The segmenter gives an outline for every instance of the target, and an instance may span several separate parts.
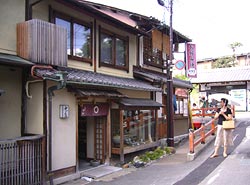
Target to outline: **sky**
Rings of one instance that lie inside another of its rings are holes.
[[[173,18],[172,24],[174,29],[192,40],[192,43],[196,44],[196,59],[214,58],[233,54],[233,52],[229,45],[235,42],[240,42],[243,46],[236,49],[236,54],[246,53],[250,52],[250,30],[248,23],[250,15],[249,10],[250,4],[250,0],[173,0]],[[165,8],[157,4],[157,0],[87,0],[90,1],[111,6],[148,16],[154,17],[161,21],[163,21],[167,24],[169,24],[169,11]],[[166,5],[169,0],[165,0]]]

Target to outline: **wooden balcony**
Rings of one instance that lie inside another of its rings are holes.
[[[33,136],[21,137],[16,139],[0,140],[0,185],[18,185],[22,184],[29,185],[36,185],[45,183],[45,140],[44,136],[37,135]]]
[[[51,65],[60,66],[67,66],[67,30],[64,28],[51,23],[36,19],[33,19],[28,21],[17,24],[17,52],[18,56],[31,61],[31,62],[39,64]]]

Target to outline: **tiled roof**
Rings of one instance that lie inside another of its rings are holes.
[[[250,67],[244,66],[246,67],[239,67],[223,68],[211,69],[213,70],[199,71],[197,73],[197,78],[193,78],[191,81],[193,84],[202,83],[224,82],[230,82],[249,81],[250,79]]]
[[[118,98],[122,98],[127,97],[127,96],[120,93],[116,91],[112,90],[97,90],[89,89],[73,88],[68,88],[70,92],[74,92],[77,97],[86,97],[90,96],[101,97],[105,97]]]
[[[67,76],[66,81],[67,84],[77,84],[104,87],[120,88],[125,89],[141,90],[150,91],[161,91],[161,89],[153,86],[142,81],[131,78],[125,78],[102,74],[89,71],[70,68],[60,67],[58,67],[57,70],[53,69],[36,68],[34,72],[36,76],[46,79],[57,80],[58,82],[59,78],[56,74],[61,71],[63,72],[67,72]]]
[[[165,30],[169,30],[169,26],[167,25],[162,25],[162,24],[158,19],[154,18],[151,16],[147,16],[128,11],[113,7],[97,3],[87,1],[83,0],[70,0],[72,1],[67,1],[69,2],[83,8],[93,12],[96,15],[98,15],[107,19],[108,19],[117,24],[122,24],[128,26],[132,30],[138,33],[138,32],[141,33],[146,34],[151,30],[156,27],[159,29]],[[187,42],[193,41],[179,32],[173,29],[173,36],[174,42],[182,43]]]
[[[150,81],[155,82],[162,82],[166,83],[167,82],[167,78],[166,74],[154,71],[141,68],[137,67],[135,67],[133,68],[134,72],[134,75],[135,77],[139,77],[150,80]],[[178,87],[186,88],[190,89],[193,88],[193,87],[190,81],[180,80],[182,79],[173,78],[173,86]]]

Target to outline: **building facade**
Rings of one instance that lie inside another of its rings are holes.
[[[164,120],[167,111],[164,107],[165,95],[164,77],[161,83],[136,77],[136,68],[142,68],[159,73],[158,77],[163,74],[169,54],[169,37],[165,34],[168,28],[155,19],[119,9],[85,1],[48,0],[38,1],[12,0],[1,4],[1,15],[8,18],[0,20],[2,25],[0,39],[0,79],[1,83],[0,90],[1,115],[0,120],[0,136],[2,140],[20,137],[29,137],[28,140],[32,140],[36,136],[40,143],[39,166],[39,181],[45,181],[84,170],[81,164],[93,160],[98,160],[102,163],[109,163],[113,155],[119,155],[122,163],[125,155],[137,151],[155,147],[159,145],[159,139],[166,135],[160,125],[160,120]],[[175,43],[191,41],[187,38],[175,31],[174,36]],[[184,117],[186,129],[177,134],[188,132],[188,115],[183,115],[184,105],[179,110],[179,114]],[[177,86],[187,90],[193,87],[187,82],[180,82],[175,79]],[[20,183],[32,184],[32,179],[21,179]],[[180,102],[182,96],[187,100],[189,93],[185,90],[186,94],[178,97]],[[10,12],[18,12],[14,14]]]

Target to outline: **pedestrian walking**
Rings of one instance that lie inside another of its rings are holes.
[[[227,157],[228,154],[227,153],[228,146],[232,146],[233,144],[233,140],[232,133],[233,129],[223,129],[222,125],[223,121],[232,119],[232,114],[231,109],[227,107],[228,103],[228,100],[224,98],[222,98],[220,104],[221,104],[221,108],[218,109],[214,117],[214,120],[218,119],[217,126],[217,130],[216,137],[214,145],[215,147],[213,155],[210,156],[210,158],[213,158],[218,156],[218,152],[221,145],[222,146],[224,147],[223,153],[223,157]]]

